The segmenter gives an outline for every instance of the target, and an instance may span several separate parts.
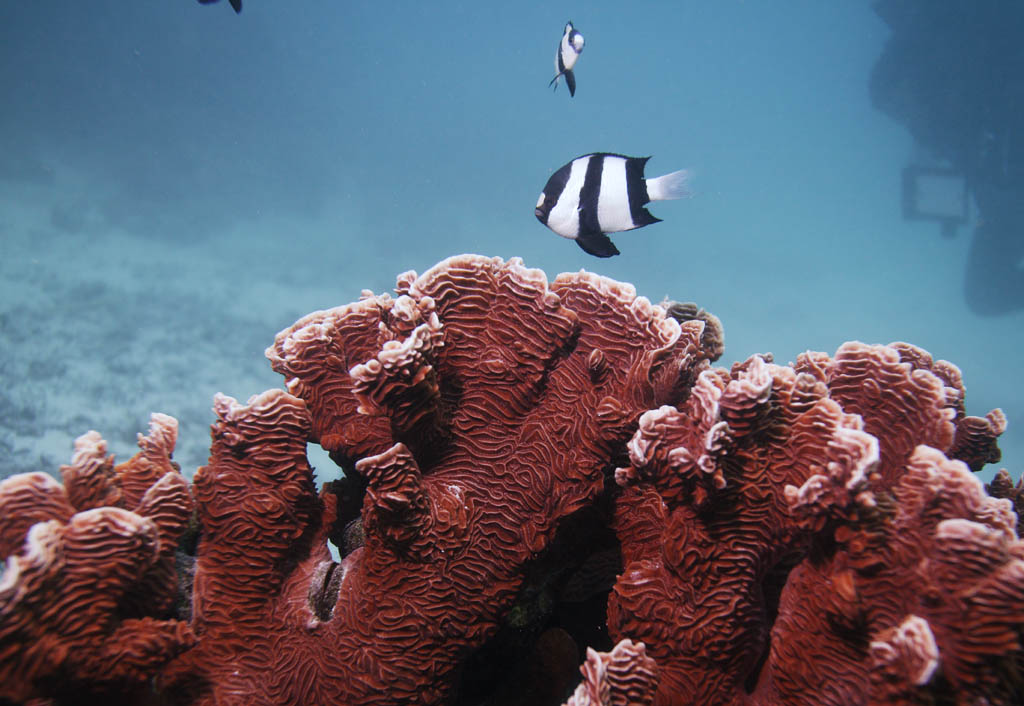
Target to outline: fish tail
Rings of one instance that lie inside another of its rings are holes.
[[[646,179],[646,185],[649,201],[672,200],[692,196],[692,193],[689,189],[689,182],[693,175],[692,170],[680,170],[662,176]]]

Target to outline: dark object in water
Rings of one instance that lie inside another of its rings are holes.
[[[242,0],[229,0],[232,7],[236,13],[240,13],[242,10]],[[197,0],[201,4],[209,4],[214,3],[220,0]]]

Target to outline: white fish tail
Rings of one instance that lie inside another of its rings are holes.
[[[691,196],[693,192],[689,191],[689,181],[692,176],[692,170],[680,170],[662,176],[646,179],[646,185],[649,201],[672,200]]]

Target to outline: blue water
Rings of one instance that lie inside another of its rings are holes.
[[[971,227],[944,239],[934,224],[907,223],[900,214],[900,172],[913,150],[908,130],[870,106],[867,80],[890,32],[867,3],[782,0],[778,2],[392,3],[248,0],[239,16],[225,2],[92,0],[78,3],[5,3],[0,6],[0,189],[51,181],[55,164],[82,176],[77,192],[55,194],[54,229],[75,233],[78,220],[89,220],[87,243],[96,243],[106,227],[133,235],[139,247],[188,248],[198,265],[153,277],[152,291],[186,287],[212,313],[225,301],[204,297],[203,252],[223,252],[225,232],[252,232],[218,267],[218,277],[243,289],[254,278],[280,277],[282,291],[294,293],[294,314],[349,302],[364,288],[385,292],[404,269],[423,271],[445,256],[465,252],[521,258],[549,274],[584,268],[630,283],[651,299],[693,300],[722,318],[726,335],[726,364],[763,351],[786,363],[806,349],[832,351],[845,340],[909,341],[962,368],[971,415],[1002,406],[1011,423],[1001,442],[1006,465],[1016,478],[1024,463],[1023,315],[978,317],[965,306],[961,283]],[[623,255],[599,261],[537,223],[531,209],[552,170],[593,150],[651,157],[649,177],[686,167],[696,171],[693,199],[651,205],[663,223],[613,237]],[[586,38],[574,96],[548,88],[562,27],[570,18]],[[289,320],[259,314],[270,302],[248,301],[247,343],[229,348],[242,364],[261,365],[262,349]],[[90,426],[90,410],[85,408],[69,440]],[[128,410],[133,434],[148,408]],[[181,433],[204,439],[205,428],[193,424]],[[7,340],[23,339],[30,332],[11,330]],[[229,390],[242,398],[263,388]],[[209,390],[195,392],[208,410]],[[5,386],[21,380],[7,369]],[[71,348],[69,356],[100,355]]]

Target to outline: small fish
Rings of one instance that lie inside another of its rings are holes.
[[[584,37],[573,26],[571,21],[566,24],[555,58],[556,75],[549,84],[554,86],[553,90],[557,88],[559,78],[564,75],[571,96],[574,96],[576,84],[573,69],[584,46]]]
[[[229,0],[230,4],[236,13],[240,13],[242,10],[242,0]],[[214,3],[220,0],[197,0],[201,4],[209,4]]]
[[[690,172],[686,170],[676,171],[656,178],[644,179],[644,169],[649,157],[638,158],[608,153],[594,153],[579,157],[557,170],[549,179],[536,204],[535,215],[540,222],[562,237],[574,239],[585,252],[598,257],[610,257],[621,253],[606,234],[639,228],[660,221],[643,207],[651,201],[670,200],[689,196],[688,183]]]

